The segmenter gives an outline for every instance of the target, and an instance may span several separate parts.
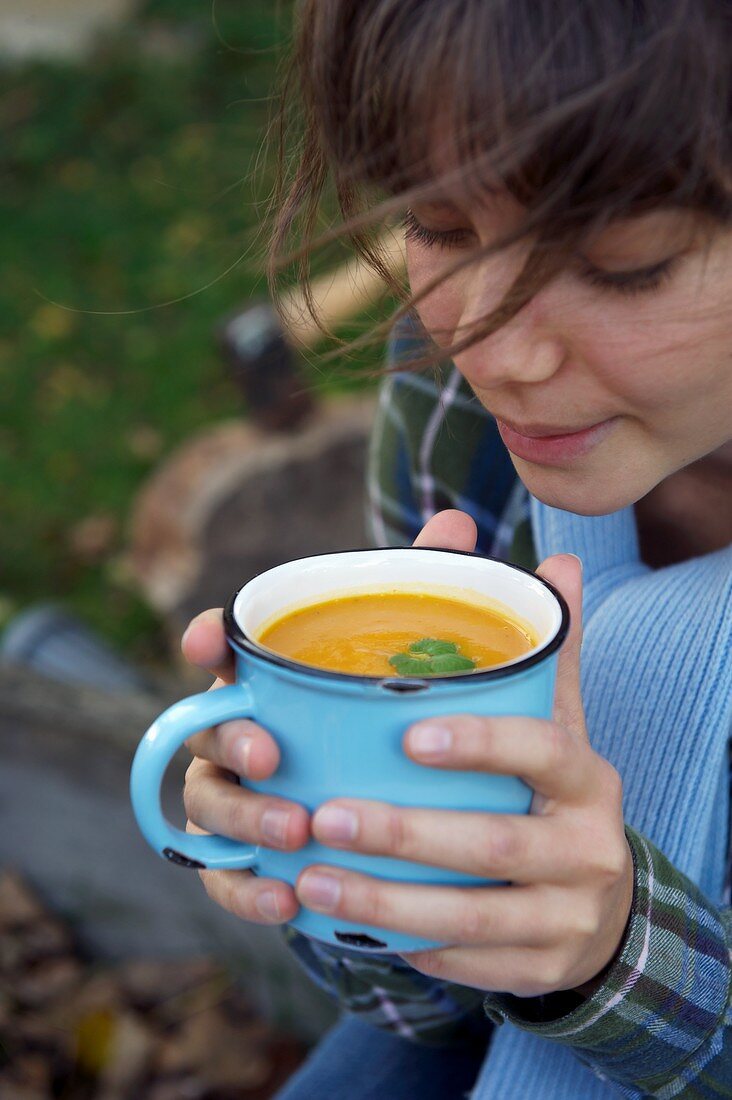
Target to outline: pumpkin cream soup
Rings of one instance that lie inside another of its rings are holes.
[[[534,647],[536,640],[526,628],[493,609],[446,597],[404,591],[381,593],[364,593],[336,598],[294,610],[266,626],[257,639],[260,644],[295,661],[324,669],[377,677],[400,675],[413,676],[444,675],[487,668],[520,657]]]

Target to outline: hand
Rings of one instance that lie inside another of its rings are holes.
[[[189,833],[215,833],[248,842],[291,851],[302,847],[310,837],[310,817],[301,805],[254,792],[238,784],[238,776],[262,781],[272,775],[279,765],[279,749],[269,734],[260,725],[243,718],[194,735],[185,742],[194,758],[187,771],[183,797],[188,820],[186,828]],[[269,924],[285,923],[294,919],[300,907],[292,887],[283,881],[263,878],[246,871],[204,871],[198,872],[211,900],[245,920]],[[182,650],[189,663],[209,671],[216,679],[210,690],[235,681],[234,656],[226,641],[221,608],[208,610],[195,617],[182,637]],[[460,512],[445,512],[428,523],[415,544],[439,546],[444,539],[475,539],[475,526],[471,518]]]
[[[238,776],[261,780],[269,777],[279,765],[279,749],[270,734],[250,720],[240,719],[198,733],[185,743],[195,758],[186,772],[184,803],[188,818],[187,831],[217,833],[246,842],[292,851],[303,846],[309,838],[309,815],[301,805],[255,792],[239,785]],[[241,918],[258,923],[277,924],[292,920],[300,907],[292,887],[283,881],[254,876],[248,871],[216,871],[199,871],[206,890],[213,901]],[[212,609],[203,613],[193,620],[183,637],[182,646],[184,654],[190,663],[206,669],[217,677],[211,691],[235,680],[233,655],[226,642],[221,609]]]
[[[437,865],[473,875],[510,882],[508,886],[460,888],[394,883],[332,867],[306,867],[296,883],[296,896],[304,906],[359,924],[372,925],[455,945],[442,949],[406,954],[403,958],[423,973],[468,986],[527,997],[586,985],[607,966],[620,945],[629,915],[633,889],[633,863],[624,832],[621,782],[616,770],[589,745],[580,693],[579,660],[581,637],[581,566],[570,554],[547,559],[538,571],[561,591],[570,606],[572,627],[559,659],[554,721],[512,717],[489,718],[461,715],[418,723],[406,732],[404,749],[415,762],[431,766],[520,776],[535,792],[529,816],[405,808],[369,801],[338,799],[322,805],[311,819],[314,837],[332,847]],[[471,550],[475,544],[475,527],[463,513],[445,512],[433,518],[416,543]]]

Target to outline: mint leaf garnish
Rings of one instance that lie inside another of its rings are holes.
[[[429,662],[423,659],[411,656],[405,653],[400,653],[390,658],[389,662],[399,675],[404,676],[423,676],[429,674],[428,669]]]
[[[432,657],[444,654],[455,654],[459,651],[457,644],[451,642],[430,638],[424,638],[419,641],[411,644],[408,649],[412,653],[424,654]]]
[[[399,675],[421,677],[467,671],[475,668],[476,662],[472,659],[461,654],[457,644],[439,639],[425,638],[409,645],[408,652],[398,653],[389,658],[389,663]]]
[[[432,670],[432,674],[437,674],[441,675],[450,673],[470,670],[475,667],[475,661],[457,653],[451,653],[436,656],[431,660]]]

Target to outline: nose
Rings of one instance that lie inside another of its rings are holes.
[[[545,382],[557,372],[565,359],[566,349],[560,337],[548,322],[544,290],[540,290],[519,312],[490,335],[454,356],[454,361],[459,371],[471,385],[483,389],[491,389],[510,384],[525,384]],[[473,305],[470,311],[472,321],[463,316],[459,332],[466,333],[490,312],[484,308],[480,313]]]

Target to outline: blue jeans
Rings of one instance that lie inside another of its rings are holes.
[[[275,1100],[462,1100],[472,1089],[486,1053],[486,1048],[441,1048],[422,1046],[364,1023],[352,1016],[346,1016],[326,1034],[301,1067],[278,1093]]]

